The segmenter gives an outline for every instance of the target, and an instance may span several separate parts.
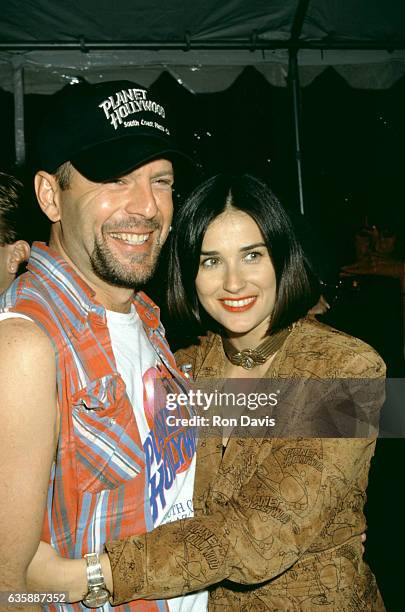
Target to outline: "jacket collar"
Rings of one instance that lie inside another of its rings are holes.
[[[56,251],[49,247],[44,243],[34,242],[27,268],[50,295],[53,302],[60,305],[62,311],[68,318],[74,331],[79,335],[87,321],[88,317],[93,317],[105,323],[106,319],[105,307],[95,300],[95,292]],[[159,308],[142,292],[136,292],[132,301],[142,322],[147,329],[155,330],[160,327]]]

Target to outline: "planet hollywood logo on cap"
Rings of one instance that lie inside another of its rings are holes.
[[[155,114],[165,119],[165,109],[159,104],[152,100],[148,99],[148,94],[147,90],[139,88],[128,88],[116,92],[104,100],[99,104],[99,108],[103,110],[106,117],[115,130],[120,126],[127,127],[133,127],[142,126],[155,128],[170,136],[168,128],[155,121],[144,118],[139,119],[135,118],[127,120],[138,113],[143,113],[147,112]]]

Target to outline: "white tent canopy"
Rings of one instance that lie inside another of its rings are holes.
[[[13,92],[16,71],[24,68],[24,88],[26,93],[51,93],[79,75],[92,82],[107,78],[131,78],[147,85],[156,80],[162,70],[168,70],[191,91],[217,91],[228,87],[246,65],[255,66],[273,85],[285,86],[290,49],[297,50],[301,84],[306,85],[325,68],[332,65],[354,87],[377,88],[389,87],[405,73],[405,3],[401,0],[371,1],[277,0],[193,0],[186,5],[183,0],[121,0],[117,3],[107,0],[35,0],[2,0],[0,30],[0,87]]]
[[[0,88],[14,92],[16,162],[22,164],[25,158],[24,121],[24,93],[53,93],[67,83],[83,77],[90,82],[127,78],[148,86],[165,70],[169,71],[180,83],[193,92],[210,92],[226,89],[246,66],[254,66],[275,86],[290,84],[294,103],[297,169],[302,213],[303,199],[301,176],[299,126],[299,86],[308,84],[325,68],[332,66],[355,88],[387,88],[405,74],[405,0],[284,0],[190,0],[188,4],[181,0],[77,0],[2,0],[0,28]]]
[[[191,51],[186,52],[168,51],[92,51],[88,53],[77,51],[33,51],[22,53],[10,53],[0,52],[0,87],[7,91],[14,91],[14,72],[24,68],[24,93],[51,94],[78,77],[82,77],[91,82],[110,79],[130,79],[148,86],[165,70],[171,73],[178,81],[192,92],[205,93],[220,91],[230,86],[246,66],[253,66],[266,77],[270,84],[277,86],[286,86],[287,82],[289,54],[286,49],[268,51]],[[298,54],[301,86],[309,85],[326,67],[333,66],[351,87],[371,89],[384,89],[389,87],[405,74],[405,51],[361,50],[344,51],[340,50],[301,50]]]

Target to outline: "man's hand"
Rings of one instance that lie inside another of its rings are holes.
[[[57,413],[55,357],[51,342],[43,331],[32,322],[19,318],[11,318],[0,322],[0,429],[1,433],[0,456],[0,591],[27,591],[26,574],[28,566],[38,546],[42,529],[50,472],[57,441]]]
[[[69,559],[60,557],[52,546],[47,543],[41,541],[35,554],[28,568],[27,575],[27,583],[29,591],[40,592],[54,592],[67,593],[67,602],[73,602],[81,601],[87,592],[87,580],[86,563],[84,559]]]
[[[78,559],[69,559],[58,556],[57,552],[48,544],[44,542],[40,542],[36,553],[29,566],[27,574],[27,581],[29,590],[33,591],[46,592],[54,591],[59,592],[67,592],[67,602],[73,602],[81,601],[88,592],[86,564],[84,558]],[[112,593],[112,577],[111,568],[108,556],[103,553],[100,558],[105,579],[108,590]]]

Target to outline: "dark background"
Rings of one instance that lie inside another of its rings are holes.
[[[405,191],[403,179],[405,168],[405,77],[386,90],[357,90],[352,88],[330,67],[301,91],[304,194],[306,215],[300,219],[293,131],[292,99],[288,89],[273,87],[255,68],[246,68],[229,89],[213,94],[192,94],[167,73],[163,73],[152,87],[170,109],[178,128],[178,139],[199,161],[201,176],[208,176],[220,171],[247,171],[266,179],[293,217],[303,242],[327,288],[331,309],[324,321],[365,340],[379,351],[387,362],[389,375],[403,377],[401,299],[399,283],[393,279],[377,277],[364,279],[354,288],[350,281],[338,285],[339,267],[354,260],[353,235],[364,224],[396,230],[399,242],[396,255],[402,259],[405,233]],[[376,456],[371,470],[367,509],[369,527],[365,555],[377,577],[388,611],[402,610],[403,536],[400,491],[403,485],[404,440],[378,440]],[[1,119],[0,168],[20,174],[31,185],[34,133],[49,103],[49,96],[25,95],[25,117],[28,163],[25,169],[14,167],[13,126],[13,96],[0,89],[0,113]],[[38,211],[29,188],[26,206],[26,237],[47,240],[48,225]],[[171,328],[163,304],[165,275],[163,265],[149,291],[162,307],[162,316],[174,349],[178,343],[178,331]],[[183,195],[180,190],[176,198],[179,207]]]

